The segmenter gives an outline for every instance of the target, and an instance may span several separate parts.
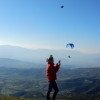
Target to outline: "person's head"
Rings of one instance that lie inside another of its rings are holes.
[[[46,60],[47,62],[54,63],[54,60],[53,55],[49,55],[49,56]]]

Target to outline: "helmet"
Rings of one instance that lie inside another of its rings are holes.
[[[51,60],[52,58],[53,60],[53,55],[49,55],[47,59],[46,60],[47,62]]]
[[[54,58],[53,57],[53,55],[49,55],[48,59]]]

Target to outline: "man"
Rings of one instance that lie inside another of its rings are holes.
[[[48,89],[47,96],[47,100],[49,100],[50,93],[52,90],[53,87],[54,91],[53,95],[52,100],[55,100],[56,96],[58,92],[59,91],[55,80],[57,79],[56,74],[58,72],[60,65],[60,59],[56,65],[54,65],[54,59],[52,55],[51,55],[47,58],[46,63],[47,61],[46,72],[46,77],[49,84]]]

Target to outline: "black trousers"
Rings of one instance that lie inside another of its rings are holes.
[[[50,93],[52,90],[53,87],[54,91],[53,95],[52,100],[55,100],[56,96],[59,91],[56,83],[55,80],[50,82],[49,83],[47,94],[47,100],[49,100]]]

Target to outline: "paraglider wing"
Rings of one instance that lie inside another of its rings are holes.
[[[74,44],[70,43],[69,43],[65,46],[68,47],[70,46],[73,50],[74,47]]]
[[[61,6],[62,9],[64,6]]]

